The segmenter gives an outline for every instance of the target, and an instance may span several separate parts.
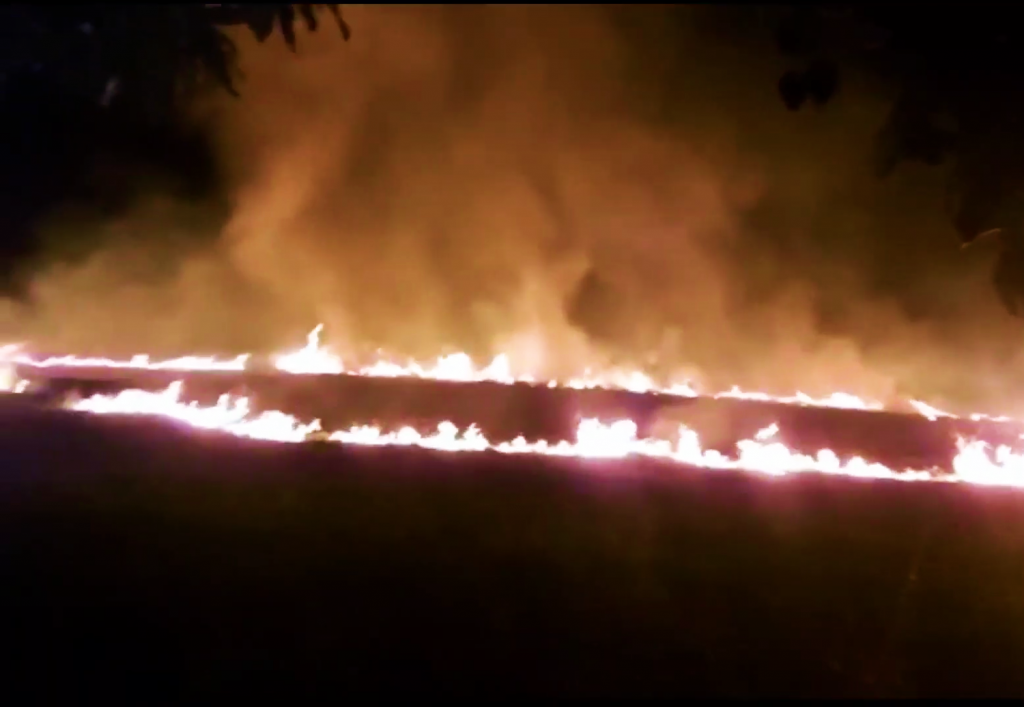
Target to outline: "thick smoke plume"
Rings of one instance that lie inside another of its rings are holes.
[[[157,195],[115,224],[102,224],[108,246],[67,264],[44,268],[35,276],[32,308],[12,307],[8,320],[18,336],[53,347],[96,351],[271,350],[297,344],[315,323],[324,322],[329,343],[356,356],[378,348],[419,358],[465,349],[482,360],[506,351],[517,369],[547,376],[615,365],[691,375],[708,387],[760,387],[781,393],[844,390],[882,398],[907,395],[964,403],[1005,404],[1019,358],[1018,332],[998,307],[987,280],[988,255],[965,262],[942,212],[942,172],[908,169],[881,185],[870,177],[865,158],[886,101],[852,75],[839,99],[823,113],[789,114],[774,93],[781,71],[768,31],[753,14],[710,8],[464,7],[377,7],[347,9],[354,36],[347,44],[328,31],[302,36],[296,56],[276,37],[263,46],[239,35],[242,100],[210,96],[195,111],[217,136],[231,208],[221,221],[202,204],[177,204]],[[64,217],[47,226],[51,233],[92,226]],[[212,246],[182,245],[197,230],[216,235]]]

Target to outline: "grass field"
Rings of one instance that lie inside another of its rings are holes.
[[[18,401],[0,404],[3,471],[0,481],[0,560],[4,693],[88,695],[91,690],[167,697],[208,695],[211,689],[254,691],[273,684],[306,694],[326,687],[342,693],[503,696],[711,695],[726,696],[1024,696],[1024,494],[993,489],[812,477],[774,479],[627,462],[597,462],[304,445],[267,445],[190,432],[147,420],[102,419],[28,408]]]

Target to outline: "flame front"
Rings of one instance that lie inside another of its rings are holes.
[[[296,375],[311,374],[347,375],[380,378],[413,378],[455,382],[538,383],[531,374],[513,374],[509,356],[501,353],[485,366],[478,367],[468,354],[460,352],[441,357],[429,364],[414,362],[399,363],[382,359],[363,366],[346,366],[342,358],[321,344],[322,324],[310,331],[305,347],[270,357],[273,367],[283,373]],[[189,356],[154,362],[148,355],[140,354],[126,360],[69,356],[37,358],[23,352],[19,345],[0,346],[0,362],[38,368],[88,368],[188,372],[239,372],[247,370],[252,357],[247,353],[231,359],[221,359],[211,356]],[[640,393],[653,393],[681,397],[696,397],[701,394],[687,380],[660,385],[642,371],[612,370],[596,373],[588,370],[579,376],[562,381],[547,381],[547,387],[578,389],[617,389]],[[884,410],[886,405],[844,392],[836,392],[824,397],[815,397],[799,392],[791,396],[775,396],[755,391],[746,391],[734,386],[729,390],[705,395],[716,398],[728,398],[807,406],[865,410]],[[921,401],[910,400],[910,407],[929,419],[957,416]],[[1008,417],[976,413],[969,416],[972,420],[1007,421]]]
[[[19,352],[15,346],[0,347],[0,361],[40,368],[81,368],[170,371],[180,372],[191,371],[209,371],[240,372],[246,370],[250,355],[244,354],[231,359],[220,359],[210,356],[187,356],[153,362],[147,354],[138,354],[126,360],[111,359],[103,357],[79,357],[71,355],[50,357],[38,359]]]
[[[461,432],[451,421],[439,423],[436,433],[424,435],[409,427],[388,433],[374,426],[357,426],[346,430],[324,431],[318,421],[304,423],[281,411],[253,412],[247,398],[222,396],[216,405],[206,406],[181,401],[182,387],[180,380],[160,393],[131,390],[112,395],[99,395],[68,404],[71,409],[96,414],[143,415],[169,418],[199,429],[216,430],[242,437],[280,442],[300,442],[315,438],[346,445],[419,447],[456,453],[490,451],[501,453],[598,459],[644,457],[710,469],[737,469],[773,475],[812,472],[866,478],[911,481],[937,481],[1018,487],[1024,487],[1024,456],[1003,446],[992,451],[986,443],[960,441],[953,474],[941,474],[931,470],[896,470],[858,458],[842,460],[831,450],[822,450],[813,456],[794,452],[777,440],[778,426],[772,425],[737,445],[739,454],[736,460],[702,448],[698,434],[682,425],[675,440],[637,439],[637,424],[627,419],[606,424],[590,418],[579,423],[575,442],[530,442],[520,437],[510,442],[490,442],[474,425]]]

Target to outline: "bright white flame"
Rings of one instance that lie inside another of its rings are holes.
[[[209,371],[240,372],[246,369],[250,354],[244,354],[228,360],[223,360],[206,356],[188,356],[165,360],[151,361],[147,354],[138,354],[126,360],[120,360],[98,357],[57,356],[38,360],[23,354],[16,354],[6,360],[14,363],[39,368],[85,368],[108,369],[159,370],[182,372],[187,371]]]
[[[323,324],[319,324],[308,334],[306,345],[297,351],[280,355],[273,358],[273,362],[276,369],[284,372],[296,374],[340,374],[346,370],[340,358],[320,347],[320,335],[323,329]]]
[[[382,359],[365,366],[346,366],[342,358],[320,342],[324,327],[320,323],[309,333],[305,347],[275,356],[271,359],[276,370],[291,374],[324,374],[390,378],[412,378],[464,382],[535,383],[533,375],[513,373],[509,356],[500,354],[484,367],[477,366],[467,353],[454,353],[427,364],[412,362],[403,363]],[[10,345],[0,347],[0,361],[32,367],[106,368],[175,371],[245,371],[250,361],[249,353],[227,360],[206,356],[188,356],[170,360],[152,361],[148,355],[140,354],[126,360],[64,356],[38,359],[22,352],[22,346]],[[580,389],[618,389],[641,393],[657,393],[680,397],[694,397],[701,395],[688,380],[660,385],[644,372],[615,369],[599,373],[586,370],[582,375],[563,381],[547,381],[547,387]],[[791,396],[775,396],[755,391],[745,391],[733,386],[730,390],[707,394],[711,397],[761,401],[806,406],[867,410],[882,410],[886,407],[878,401],[866,400],[850,393],[839,392],[818,398],[799,392]],[[911,400],[910,405],[920,414],[932,420],[956,416],[921,401]],[[1008,417],[976,413],[969,416],[971,420],[1010,421]]]
[[[13,365],[0,361],[0,392],[13,392],[18,382],[16,371]]]
[[[454,452],[489,450],[507,454],[526,454],[588,458],[648,457],[712,469],[743,469],[777,476],[808,471],[857,477],[911,481],[955,481],[976,484],[1024,487],[1024,456],[1003,446],[991,453],[985,443],[960,441],[953,474],[941,474],[932,470],[896,470],[858,458],[842,460],[831,450],[823,450],[812,456],[792,451],[776,439],[779,426],[772,424],[738,445],[738,459],[730,459],[717,452],[703,449],[697,433],[681,425],[674,440],[638,439],[636,423],[626,419],[607,424],[589,419],[580,422],[575,442],[529,442],[522,438],[509,442],[491,443],[474,425],[461,433],[452,422],[442,422],[435,433],[424,435],[409,427],[388,433],[375,426],[361,426],[325,433],[318,422],[302,423],[292,416],[278,411],[252,413],[247,399],[222,396],[216,405],[206,406],[181,401],[182,384],[177,382],[160,393],[132,390],[112,395],[100,395],[68,404],[73,409],[98,414],[151,415],[171,418],[200,429],[217,430],[243,437],[284,442],[299,442],[314,438],[351,445],[374,446],[411,446]]]

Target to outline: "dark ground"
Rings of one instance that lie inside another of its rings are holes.
[[[293,696],[328,688],[345,693],[444,695],[1024,696],[1024,494],[989,489],[821,478],[776,479],[629,463],[593,463],[395,450],[255,444],[180,431],[149,421],[90,418],[33,410],[9,399],[0,405],[3,470],[0,486],[0,652],[0,699],[32,690],[38,695],[125,694],[168,697],[208,695],[211,689],[254,691],[285,685]]]
[[[684,398],[616,390],[550,388],[544,385],[446,382],[405,378],[384,378],[341,375],[293,375],[274,372],[217,373],[99,369],[39,368],[20,366],[18,375],[35,383],[40,397],[58,401],[71,392],[81,397],[129,389],[162,390],[175,380],[185,380],[183,399],[212,406],[225,393],[248,396],[254,410],[283,410],[303,421],[319,419],[327,430],[346,429],[354,425],[375,424],[388,431],[411,425],[424,435],[436,432],[438,421],[449,420],[462,430],[473,424],[491,441],[509,441],[520,435],[529,440],[574,440],[580,417],[594,417],[606,422],[625,418],[637,422],[639,437],[674,438],[680,422],[698,433],[705,448],[732,455],[738,441],[748,439],[775,422],[781,430],[775,438],[797,452],[813,455],[827,447],[843,459],[856,456],[897,469],[942,469],[951,473],[958,436],[1012,446],[1021,452],[1022,424],[943,418],[933,422],[918,414],[814,407],[725,398]]]

